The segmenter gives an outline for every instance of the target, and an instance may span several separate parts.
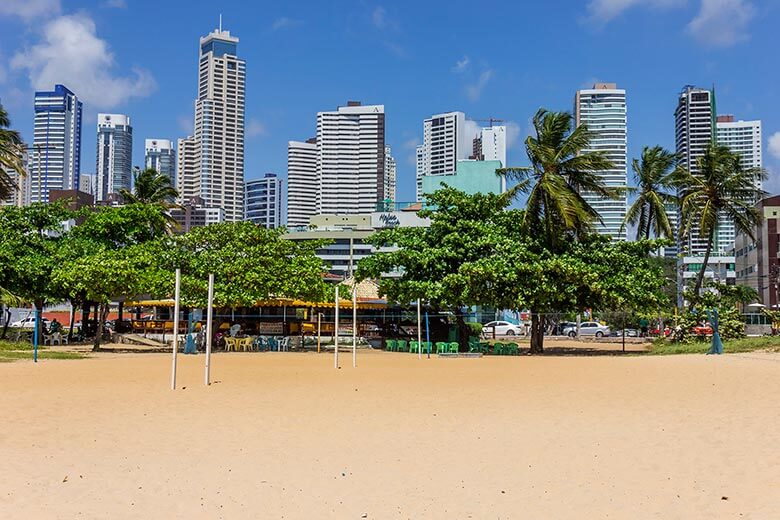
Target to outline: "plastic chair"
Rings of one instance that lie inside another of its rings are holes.
[[[385,343],[386,345],[385,350],[388,351],[392,351],[396,350],[396,340],[391,339],[387,339]]]
[[[518,344],[514,343],[508,343],[506,346],[506,350],[505,350],[508,355],[519,355],[519,348]]]
[[[235,351],[239,350],[238,349],[238,338],[235,338],[227,336],[224,338],[226,347],[226,352],[230,352],[231,348]]]
[[[432,350],[432,343],[429,341],[424,341],[421,345],[422,350],[423,348],[423,353],[430,353]]]
[[[493,353],[496,355],[504,355],[506,347],[504,343],[497,342],[493,344]]]
[[[449,353],[453,353],[457,354],[459,352],[459,348],[460,346],[458,342],[450,342],[449,345]]]
[[[435,343],[436,349],[436,353],[438,354],[442,354],[447,352],[448,348],[448,344],[445,342],[437,342]]]
[[[407,342],[406,340],[398,340],[397,343],[397,351],[400,352],[406,352],[408,351]]]
[[[412,353],[418,353],[419,349],[419,343],[416,341],[411,341],[409,345],[409,352]]]

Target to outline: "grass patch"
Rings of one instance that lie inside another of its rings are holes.
[[[8,351],[12,351],[33,350],[33,345],[29,342],[26,341],[22,342],[16,342],[8,340],[0,340],[0,352]],[[39,345],[39,349],[43,349],[44,347]]]
[[[0,362],[9,362],[18,360],[33,359],[33,346],[28,342],[15,342],[4,340],[0,340]],[[50,351],[48,346],[39,346],[38,351],[38,359],[81,359],[87,356],[79,353],[73,352]]]
[[[724,353],[741,353],[759,351],[780,352],[780,337],[758,337],[756,338],[747,338],[725,341],[724,344]],[[654,355],[695,354],[706,354],[711,345],[710,341],[697,341],[695,340],[689,343],[675,343],[664,341],[654,342],[649,348],[648,353]]]

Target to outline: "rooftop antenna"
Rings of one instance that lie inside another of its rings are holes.
[[[219,19],[219,31],[221,34],[222,30],[222,15],[220,12]]]

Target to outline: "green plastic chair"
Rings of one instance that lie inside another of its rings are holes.
[[[487,355],[489,352],[490,347],[490,343],[488,342],[479,342],[479,351]]]
[[[442,354],[447,352],[448,348],[448,344],[445,342],[437,342],[435,343],[436,349],[436,353],[438,354]]]
[[[391,339],[387,339],[386,342],[386,350],[389,351],[393,351],[397,348],[396,345],[396,340]]]
[[[397,346],[397,351],[400,352],[407,352],[408,350],[408,345],[406,340],[398,340],[396,344]]]
[[[456,353],[456,355],[459,351],[460,346],[458,342],[450,342],[449,345],[449,352],[452,353]]]
[[[432,342],[428,341],[424,341],[421,345],[422,349],[423,349],[422,353],[428,353],[432,352],[432,346],[433,346]]]
[[[519,346],[515,343],[508,343],[506,346],[506,353],[509,355],[518,355],[519,353]]]
[[[419,349],[419,343],[416,341],[411,341],[409,345],[409,352],[412,353],[417,353]]]

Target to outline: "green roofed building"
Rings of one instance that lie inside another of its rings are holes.
[[[466,160],[458,160],[456,168],[456,173],[452,175],[427,175],[422,177],[422,194],[425,195],[436,191],[442,188],[442,184],[462,191],[468,194],[485,193],[501,193],[505,191],[505,179],[496,174],[496,170],[502,168],[501,162],[497,160],[488,161]]]

